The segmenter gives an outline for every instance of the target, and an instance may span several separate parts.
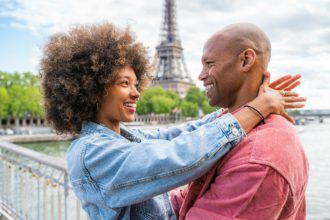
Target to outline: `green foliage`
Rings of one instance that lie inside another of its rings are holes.
[[[216,110],[216,108],[209,106],[207,98],[202,90],[196,87],[193,87],[188,90],[186,97],[181,101],[178,94],[173,91],[164,90],[163,88],[159,87],[154,87],[145,90],[137,105],[137,113],[140,115],[144,115],[153,113],[157,114],[166,113],[164,114],[172,113],[173,109],[179,109],[183,117],[196,117],[200,108],[204,114],[212,113],[211,112]]]
[[[9,106],[10,112],[10,116],[16,118],[21,117],[25,116],[24,115],[27,111],[27,107],[29,99],[29,98],[27,95],[25,88],[19,85],[15,84],[8,88],[8,92],[11,98],[11,100]]]
[[[174,105],[177,106],[180,104],[180,99],[179,95],[175,92],[174,91],[170,91],[166,90],[166,92],[165,96],[169,98],[174,101]]]
[[[155,97],[151,98],[150,103],[151,103],[153,112],[157,114],[166,114],[171,112],[171,111],[175,106],[175,100],[172,99],[168,97],[164,96],[153,96]]]
[[[6,118],[10,117],[14,118],[30,116],[41,117],[43,116],[43,112],[41,104],[41,94],[39,88],[39,81],[37,76],[29,72],[25,72],[21,74],[17,73],[11,74],[4,72],[0,72],[0,118]]]
[[[198,114],[198,105],[199,104],[186,101],[183,101],[181,105],[181,113],[183,117],[196,117]]]
[[[185,98],[185,100],[191,103],[195,103],[197,104],[199,109],[202,109],[203,113],[206,114],[210,113],[216,110],[216,108],[214,107],[212,107],[208,104],[208,100],[204,92],[198,88],[197,87],[193,87],[189,89]]]
[[[203,91],[202,91],[197,87],[193,87],[189,89],[185,98],[186,101],[193,103],[197,103],[198,105],[198,107],[202,107],[202,105],[203,101],[207,100],[205,95]]]
[[[0,88],[0,118],[7,118],[9,115],[9,111],[10,97],[6,89],[7,88],[1,87]]]
[[[210,106],[207,100],[204,100],[202,104],[201,108],[204,114],[208,114],[216,110],[218,108]]]
[[[152,107],[151,105],[146,99],[140,98],[140,99],[137,104],[137,114],[141,115],[145,115],[152,111]]]
[[[171,112],[175,107],[179,105],[180,101],[179,97],[175,92],[171,91],[164,90],[163,88],[159,87],[154,87],[145,90],[137,105],[137,113],[141,115],[149,114],[154,113],[158,114],[162,113],[166,114],[171,113]]]
[[[14,72],[16,73],[10,74],[5,72],[1,72],[0,70],[0,87],[4,87],[8,88],[14,85],[18,85],[23,87],[27,87],[30,86],[35,87],[39,86],[39,81],[37,76],[29,72],[20,73]]]

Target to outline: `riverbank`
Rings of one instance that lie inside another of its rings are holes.
[[[49,134],[43,134],[23,135],[0,135],[0,140],[3,141],[14,143],[24,143],[37,142],[56,141],[63,141],[72,140],[74,136],[70,135],[59,135],[52,133]]]

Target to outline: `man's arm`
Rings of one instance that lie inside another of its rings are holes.
[[[277,219],[283,214],[282,212],[290,193],[290,189],[288,184],[284,178],[277,172],[268,166],[257,164],[246,164],[231,168],[219,174],[211,185],[208,191],[200,198],[196,202],[186,215],[186,219],[257,219],[266,219],[268,220]]]

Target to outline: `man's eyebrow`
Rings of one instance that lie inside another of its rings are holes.
[[[204,62],[215,62],[214,58],[208,57],[202,57],[201,61]]]
[[[208,57],[204,56],[202,56],[201,61],[204,62],[209,59]]]

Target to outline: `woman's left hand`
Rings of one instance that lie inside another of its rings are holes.
[[[307,100],[298,94],[294,92],[290,91],[301,83],[297,80],[302,76],[298,75],[292,76],[289,75],[282,77],[270,84],[269,85],[270,77],[270,73],[266,72],[264,75],[264,80],[262,84],[259,89],[259,93],[258,96],[262,95],[266,95],[273,104],[272,104],[274,108],[273,113],[281,115],[291,122],[294,122],[293,117],[289,116],[285,109],[300,108],[304,107],[304,102]]]
[[[297,87],[300,83],[299,78],[300,80],[301,76],[300,74],[295,74],[297,75],[286,75],[282,77],[279,78],[273,82],[269,84],[269,87],[273,89],[278,90],[290,91]],[[271,74],[268,72],[264,74],[266,75],[264,76]]]

